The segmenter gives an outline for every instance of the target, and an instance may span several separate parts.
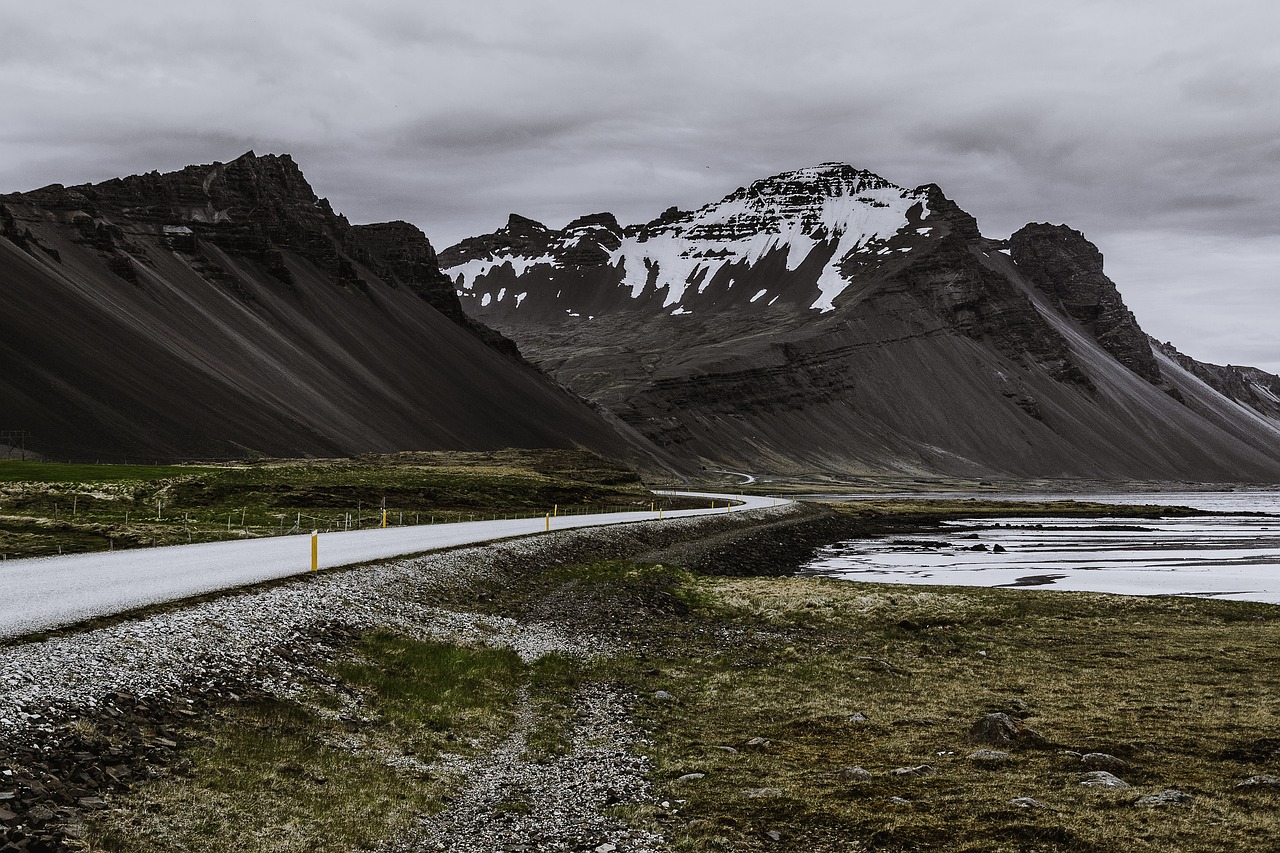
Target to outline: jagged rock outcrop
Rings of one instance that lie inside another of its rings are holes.
[[[1182,353],[1171,343],[1150,338],[1152,347],[1175,362],[1188,372],[1227,398],[1246,406],[1269,418],[1280,422],[1280,377],[1254,367],[1228,365],[1222,366],[1199,361]]]
[[[932,184],[910,190],[852,166],[828,163],[761,179],[695,211],[671,208],[649,223],[622,227],[605,215],[585,217],[560,230],[515,216],[498,232],[462,241],[439,256],[467,312],[516,340],[527,355],[567,386],[615,413],[655,442],[710,468],[782,473],[1005,475],[1121,479],[1270,480],[1280,476],[1277,429],[1239,417],[1239,411],[1170,362],[1159,362],[1102,266],[1101,254],[1076,231],[1031,225],[1007,241],[984,238],[975,220]]]
[[[655,470],[666,466],[650,444],[516,357],[514,345],[461,311],[451,281],[440,274],[433,249],[421,231],[403,221],[354,227],[314,192],[291,157],[249,153],[232,161],[73,187],[54,185],[31,192],[0,196],[0,278],[4,283],[5,310],[0,313],[0,427],[27,431],[28,447],[52,458],[161,459],[331,455],[423,449],[493,449],[505,447],[584,447]]]
[[[1100,251],[1079,232],[1066,226],[1031,223],[1010,236],[1009,247],[1019,271],[1033,284],[1056,302],[1066,314],[1076,320],[1102,347],[1122,364],[1154,385],[1161,385],[1162,377],[1147,338],[1111,280],[1103,273],[1103,257]]]

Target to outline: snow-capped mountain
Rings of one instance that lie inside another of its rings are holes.
[[[463,299],[476,299],[480,308],[503,314],[502,309],[558,310],[572,317],[598,304],[598,294],[581,294],[572,286],[558,289],[552,305],[543,304],[547,289],[511,289],[507,283],[534,273],[549,277],[585,266],[606,269],[614,285],[639,305],[657,304],[676,317],[726,304],[771,305],[781,300],[821,312],[834,311],[835,300],[851,285],[851,268],[882,264],[895,254],[908,253],[935,236],[939,222],[930,219],[929,196],[937,194],[934,187],[904,189],[866,171],[834,162],[761,179],[691,213],[672,209],[646,225],[622,229],[610,213],[584,217],[557,231],[515,215],[505,228],[487,237],[464,241],[441,258]],[[753,272],[761,268],[770,271],[768,284]]]
[[[513,214],[505,227],[441,251],[440,262],[466,312],[515,340],[525,354],[566,385],[623,418],[660,445],[709,467],[768,472],[895,473],[1257,481],[1280,480],[1280,420],[1218,391],[1164,353],[1157,354],[1103,269],[1099,250],[1067,226],[1030,224],[1006,240],[985,239],[974,220],[932,184],[909,190],[855,167],[829,162],[759,180],[695,211],[669,210],[650,223],[623,227],[607,212],[583,217],[558,230]]]

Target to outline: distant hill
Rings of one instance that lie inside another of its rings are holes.
[[[151,459],[342,455],[373,451],[582,447],[652,467],[662,465],[652,447],[629,427],[596,410],[520,359],[514,344],[464,315],[425,235],[403,221],[353,227],[312,190],[291,157],[248,153],[237,160],[74,187],[53,186],[0,198],[0,430],[25,430],[27,448],[60,458]]]
[[[503,229],[450,246],[439,258],[467,313],[516,341],[525,355],[570,387],[614,413],[672,453],[705,466],[766,473],[888,474],[1276,482],[1280,477],[1280,420],[1275,406],[1212,382],[1164,349],[1154,349],[1103,269],[1102,255],[1081,234],[1065,226],[1030,224],[1006,240],[985,239],[974,220],[932,184],[910,190],[848,165],[830,163],[767,177],[694,211],[669,210],[651,223],[623,227],[607,212],[585,216],[558,230],[513,214]]]

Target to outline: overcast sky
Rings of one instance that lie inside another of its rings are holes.
[[[205,3],[0,0],[0,192],[234,159],[245,151],[294,154],[316,191],[356,223],[403,218],[420,226],[438,248],[500,226],[513,211],[558,226],[581,214],[610,209],[625,223],[646,221],[672,205],[699,207],[757,178],[831,159],[852,163],[907,187],[935,181],[993,236],[1006,236],[1028,221],[1064,222],[1084,232],[1106,255],[1108,272],[1147,331],[1204,361],[1256,365],[1280,373],[1280,10],[1261,0],[1121,0],[1058,2],[991,0],[700,2],[487,0],[411,2],[266,0]]]

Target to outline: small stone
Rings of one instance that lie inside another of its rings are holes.
[[[735,755],[739,754],[738,750],[730,746],[722,745],[718,745],[713,747],[713,749],[719,750],[724,752],[730,755]]]
[[[1018,808],[1031,809],[1047,808],[1044,804],[1030,797],[1017,797],[1010,800],[1010,804]]]
[[[27,814],[28,818],[34,823],[44,823],[50,821],[55,817],[55,813],[50,809],[43,805],[37,805],[29,810]]]
[[[653,698],[663,701],[670,701],[675,699],[674,695],[664,690],[658,690],[653,693]]]
[[[754,737],[744,743],[747,747],[764,748],[771,746],[771,741],[762,737]]]
[[[924,764],[916,766],[896,768],[890,771],[891,775],[902,777],[913,777],[930,776],[935,775],[937,771],[931,765]]]
[[[1138,800],[1136,804],[1154,806],[1186,804],[1192,802],[1194,798],[1190,795],[1175,789],[1167,789],[1156,794],[1143,797]]]
[[[781,789],[773,787],[763,787],[761,788],[746,789],[741,793],[748,798],[763,798],[782,797],[784,792]]]
[[[1094,752],[1081,755],[1080,762],[1092,770],[1103,770],[1111,772],[1122,772],[1129,769],[1131,765],[1127,762],[1110,754]]]
[[[870,772],[860,766],[846,766],[839,771],[839,778],[843,781],[853,782],[870,780],[873,776]]]
[[[675,779],[675,782],[680,783],[695,781],[705,778],[705,773],[696,772],[685,774]]]
[[[854,723],[860,723],[865,722],[869,719],[861,712],[856,712],[850,715],[846,718],[847,722]]]
[[[969,737],[973,742],[997,745],[1018,742],[1035,742],[1043,740],[1040,735],[1020,720],[1015,720],[1004,712],[987,713],[974,723],[969,732]]]
[[[1127,789],[1132,786],[1107,771],[1096,771],[1088,773],[1082,774],[1080,785],[1090,787],[1120,789]]]
[[[764,837],[771,841],[777,842],[781,840],[782,834],[776,830],[770,830],[763,833]]]
[[[900,804],[909,804],[912,802],[905,798],[898,796],[893,796],[889,798],[889,802]]]
[[[594,853],[613,853],[617,850],[617,846],[611,843],[605,842],[594,848]]]
[[[1280,777],[1269,775],[1254,775],[1238,783],[1235,787],[1274,786],[1280,786]]]
[[[1009,760],[1010,756],[1008,752],[986,749],[982,749],[971,754],[967,757],[971,760],[983,762],[1001,762]]]

